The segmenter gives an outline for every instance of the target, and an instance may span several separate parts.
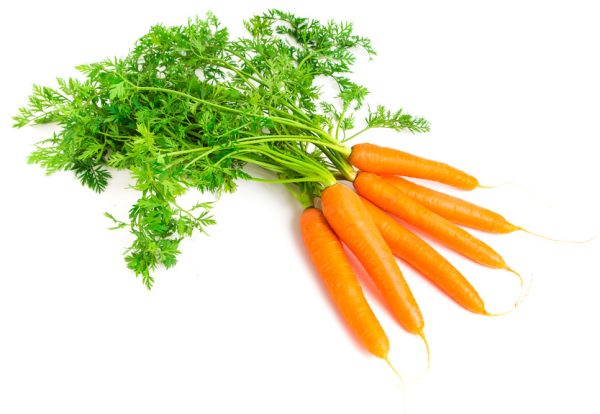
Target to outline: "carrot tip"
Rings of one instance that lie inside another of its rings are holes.
[[[519,278],[521,290],[520,293],[515,302],[515,306],[513,310],[515,309],[522,304],[528,295],[531,287],[531,280],[528,287],[527,288],[523,278],[519,273],[514,270],[510,268],[507,268],[508,271],[514,274]]]
[[[525,283],[523,277],[517,272],[511,268],[509,267],[507,267],[504,269],[516,275],[519,279],[520,285],[522,289],[525,285]]]
[[[533,232],[521,227],[518,227],[518,230],[520,230],[531,235],[541,238],[545,240],[556,242],[565,243],[583,244],[588,243],[597,239],[600,234],[600,233],[598,233],[591,237],[587,239],[581,240],[567,240],[554,238],[547,236],[534,232]]]
[[[431,365],[431,354],[429,345],[427,340],[422,330],[420,333],[419,331],[419,335],[423,341],[424,344],[426,348],[427,356],[427,368],[426,372],[430,369]]]
[[[399,372],[393,365],[389,359],[389,357],[387,356],[383,358],[386,363],[388,366],[394,373],[398,378],[400,380],[401,384],[404,384],[404,380],[400,373]]]
[[[483,314],[486,316],[504,316],[511,313],[516,309],[524,302],[528,295],[531,289],[533,279],[531,279],[529,285],[525,288],[524,284],[521,285],[521,290],[519,295],[515,301],[514,306],[509,310],[504,312],[494,313],[488,312],[485,308]],[[521,280],[522,280],[521,276],[517,273],[512,270],[508,269],[512,272],[518,275]]]
[[[478,183],[477,188],[486,189],[493,189],[509,185],[510,185],[514,184],[510,182],[503,182],[498,184],[492,185],[485,185],[479,184]]]
[[[494,313],[488,312],[487,309],[484,313],[485,316],[495,317],[508,315],[508,314],[512,313],[518,306],[519,304],[518,300],[513,307],[509,310],[504,312]]]
[[[529,294],[533,283],[533,275],[530,279],[530,282],[526,289],[522,289],[521,293],[517,299],[515,303],[515,308],[521,305],[525,300]]]

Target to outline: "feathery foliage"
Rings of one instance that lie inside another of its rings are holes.
[[[70,170],[87,187],[99,192],[105,189],[110,178],[110,169],[129,169],[141,198],[131,207],[127,223],[107,214],[117,228],[127,227],[136,238],[126,253],[127,266],[140,276],[149,289],[153,283],[152,272],[159,266],[172,267],[176,262],[181,240],[213,224],[209,203],[198,204],[191,209],[183,209],[176,200],[190,188],[214,194],[235,191],[238,180],[249,179],[263,180],[244,171],[245,164],[254,164],[274,174],[276,178],[267,181],[282,183],[305,205],[327,186],[335,183],[338,174],[347,176],[351,169],[346,159],[351,150],[338,137],[355,127],[355,112],[363,106],[368,90],[348,77],[360,48],[371,58],[375,53],[369,40],[354,34],[351,23],[321,22],[277,10],[270,10],[243,23],[249,36],[233,39],[213,14],[189,20],[186,25],[170,27],[156,25],[137,41],[127,56],[78,66],[84,79],[58,79],[56,88],[34,85],[28,104],[14,118],[16,127],[39,123],[57,123],[61,129],[50,138],[39,142],[28,161],[39,164],[49,173]],[[371,128],[387,128],[420,132],[428,130],[428,122],[400,111],[392,112],[380,106],[365,119],[365,127],[353,137]],[[338,85],[339,93],[335,102],[322,101],[318,81],[326,78]]]

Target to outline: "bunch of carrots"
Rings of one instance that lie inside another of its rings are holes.
[[[477,291],[455,267],[424,240],[399,222],[396,218],[416,228],[451,249],[484,266],[514,272],[494,249],[462,228],[464,226],[491,233],[509,233],[521,229],[493,211],[417,184],[402,178],[409,177],[435,181],[464,190],[471,190],[480,186],[476,178],[449,165],[415,156],[401,151],[369,144],[358,144],[353,147],[348,161],[360,171],[351,178],[355,191],[340,183],[327,187],[321,194],[322,211],[314,207],[308,207],[301,217],[301,227],[305,246],[333,301],[357,338],[374,355],[388,362],[389,344],[388,338],[366,300],[358,280],[343,248],[342,243],[356,256],[381,294],[393,315],[407,332],[421,336],[425,342],[423,317],[416,301],[393,256],[403,259],[465,309],[478,314],[490,315]]]
[[[370,144],[344,145],[350,140],[371,129],[383,128],[414,133],[429,131],[429,122],[400,110],[392,111],[381,106],[369,107],[361,128],[355,126],[369,91],[349,78],[357,49],[372,57],[375,53],[368,38],[354,35],[351,23],[321,22],[273,9],[243,22],[249,35],[235,40],[213,15],[189,20],[186,26],[155,26],[137,41],[127,56],[78,66],[85,79],[58,79],[56,88],[35,85],[27,105],[14,117],[16,128],[31,124],[55,123],[59,128],[47,139],[39,142],[28,160],[45,168],[48,173],[69,170],[85,185],[98,192],[106,189],[111,169],[128,170],[140,195],[123,221],[105,213],[120,228],[128,228],[135,239],[124,255],[128,267],[151,289],[156,268],[175,266],[181,240],[215,223],[209,213],[212,203],[199,203],[191,208],[182,208],[177,199],[190,188],[214,194],[235,191],[238,179],[283,184],[306,208],[300,221],[305,245],[336,306],[357,337],[372,354],[388,361],[389,340],[366,300],[342,243],[356,256],[380,292],[391,312],[404,329],[425,339],[423,315],[393,256],[403,259],[468,311],[491,316],[476,290],[459,271],[406,224],[483,266],[513,271],[495,250],[462,228],[467,227],[491,233],[507,233],[522,229],[489,210],[412,182],[402,177],[432,180],[467,191],[479,187],[478,179],[446,164]],[[340,89],[334,101],[322,98],[319,83],[326,78]],[[269,177],[255,177],[245,168],[248,164],[262,169]],[[321,209],[315,208],[314,200],[321,199]],[[339,181],[352,182],[355,191]]]

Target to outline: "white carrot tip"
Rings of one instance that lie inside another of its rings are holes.
[[[519,294],[515,302],[513,307],[507,311],[503,312],[495,313],[491,313],[484,309],[484,316],[503,316],[507,315],[511,313],[521,305],[525,300],[529,294],[533,281],[533,277],[530,281],[529,285],[524,285],[522,277],[518,273],[511,269],[507,268],[510,271],[518,276],[521,281],[521,289]]]
[[[403,384],[405,383],[403,378],[399,372],[393,365],[389,359],[389,357],[385,356],[387,357],[383,358],[386,363],[388,366],[394,373],[398,378],[400,381],[401,385],[405,385]]]
[[[505,271],[506,270],[516,275],[519,279],[520,284],[521,288],[522,291],[525,285],[525,284],[524,280],[520,274],[511,268],[510,267],[506,267]]]
[[[554,238],[530,231],[524,228],[520,227],[517,229],[536,237],[542,238],[542,239],[555,242],[564,243],[583,244],[591,242],[598,238],[600,232],[591,237],[587,239],[581,240],[570,240],[560,239]]]
[[[486,185],[478,184],[477,188],[486,189],[493,189],[501,187],[510,185],[514,185],[514,183],[510,182],[503,182],[498,184],[492,185]]]
[[[424,331],[422,331],[418,333],[418,335],[422,340],[426,350],[427,354],[427,367],[421,372],[413,379],[411,379],[411,382],[415,382],[421,380],[429,371],[431,367],[431,353],[429,345],[427,340],[423,332]]]
[[[427,368],[425,372],[425,373],[430,369],[431,365],[431,354],[429,345],[427,340],[423,332],[421,331],[419,334],[419,335],[423,341],[424,344],[426,348],[427,356]]]

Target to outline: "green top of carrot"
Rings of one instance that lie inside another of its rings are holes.
[[[127,56],[79,66],[83,79],[57,79],[57,87],[35,86],[27,104],[15,118],[15,127],[36,123],[57,123],[61,128],[49,138],[38,144],[28,161],[40,164],[49,173],[70,169],[83,184],[99,192],[105,189],[110,178],[110,169],[128,169],[135,181],[133,188],[140,192],[140,198],[131,208],[127,223],[107,215],[116,222],[116,227],[128,227],[136,238],[126,254],[127,265],[140,277],[149,289],[153,283],[152,271],[159,265],[169,267],[175,265],[180,241],[214,223],[209,211],[211,203],[199,203],[191,209],[184,209],[176,201],[189,187],[213,193],[234,191],[239,178],[282,183],[305,205],[340,176],[347,177],[353,172],[347,161],[350,149],[343,143],[372,128],[388,128],[418,132],[429,130],[427,121],[399,111],[390,111],[381,106],[369,111],[361,128],[355,128],[355,112],[362,107],[368,90],[347,77],[356,58],[353,51],[361,49],[371,58],[375,53],[368,38],[354,35],[351,23],[320,22],[276,10],[270,10],[243,23],[249,35],[233,40],[212,13],[204,19],[190,19],[184,26],[166,27],[158,24],[138,40]],[[325,77],[338,86],[339,93],[333,102],[323,101],[319,84]],[[254,164],[274,174],[272,181],[252,176],[243,169],[248,164]]]

